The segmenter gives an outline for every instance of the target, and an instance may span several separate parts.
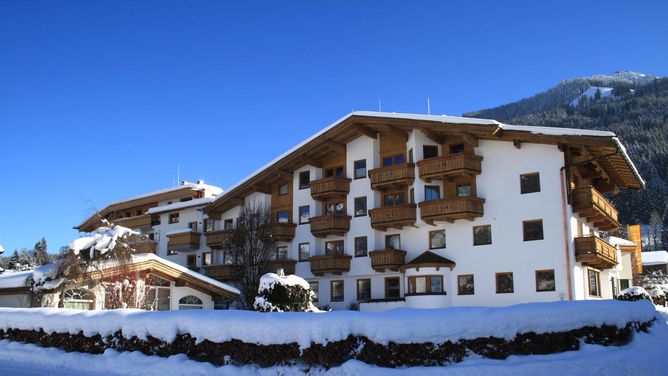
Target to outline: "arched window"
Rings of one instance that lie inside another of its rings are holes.
[[[187,295],[179,299],[179,310],[202,309],[203,309],[203,303],[201,299],[195,296],[191,295]]]
[[[64,292],[63,307],[65,308],[85,310],[93,310],[94,306],[94,294],[86,289],[69,289]]]

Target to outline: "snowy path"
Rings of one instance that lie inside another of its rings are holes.
[[[581,351],[544,356],[515,356],[503,361],[483,359],[472,359],[449,367],[417,367],[405,369],[388,369],[371,366],[355,361],[350,361],[341,366],[327,371],[311,369],[310,375],[358,376],[405,375],[537,375],[668,375],[668,365],[663,354],[668,345],[668,310],[663,310],[660,322],[654,325],[649,334],[637,334],[631,344],[621,347],[584,346]],[[189,360],[184,356],[174,356],[169,358],[151,357],[138,353],[121,353],[109,351],[102,355],[67,353],[60,350],[0,340],[0,362],[3,375],[29,376],[36,375],[64,376],[101,375],[153,375],[160,376],[183,375],[276,375],[290,376],[306,375],[302,367],[279,367],[267,369],[229,366],[219,367]]]

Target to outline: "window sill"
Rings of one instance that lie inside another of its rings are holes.
[[[403,295],[406,297],[421,296],[442,296],[447,295],[447,292],[427,292],[425,293],[411,293]]]

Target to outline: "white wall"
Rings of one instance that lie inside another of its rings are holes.
[[[170,306],[171,310],[179,310],[179,299],[185,296],[189,295],[193,295],[201,299],[203,303],[203,309],[214,309],[214,303],[210,295],[203,293],[199,291],[186,286],[177,287],[173,286],[171,290]]]

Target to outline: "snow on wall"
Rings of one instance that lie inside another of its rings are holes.
[[[304,349],[315,343],[322,344],[345,339],[350,335],[365,336],[378,343],[413,343],[454,341],[482,337],[513,338],[520,333],[534,332],[539,333],[566,331],[587,326],[613,325],[622,327],[631,322],[649,322],[655,318],[656,312],[650,301],[633,302],[611,301],[578,301],[574,302],[532,303],[499,308],[469,307],[455,307],[444,309],[398,309],[380,313],[368,313],[349,311],[322,313],[263,313],[247,311],[167,311],[151,312],[136,310],[85,311],[44,308],[25,309],[21,308],[0,308],[0,328],[6,330],[10,328],[75,334],[82,330],[85,336],[110,335],[121,329],[126,339],[135,336],[144,339],[149,335],[170,342],[180,333],[189,333],[199,341],[223,342],[234,339],[249,343],[266,344],[282,344],[297,343]]]

